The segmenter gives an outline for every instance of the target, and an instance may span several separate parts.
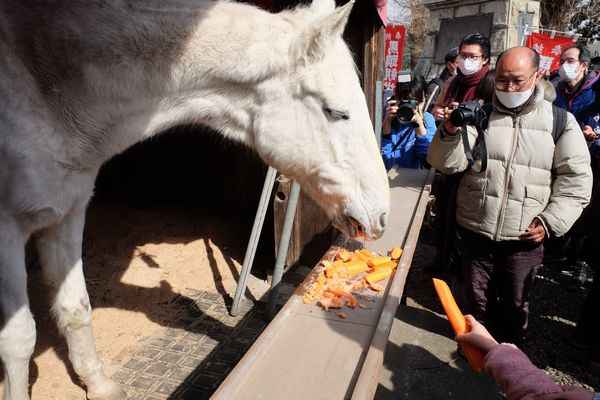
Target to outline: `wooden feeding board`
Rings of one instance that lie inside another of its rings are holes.
[[[337,399],[350,398],[357,399],[372,398],[377,384],[383,359],[383,353],[395,312],[400,300],[427,204],[433,171],[400,169],[391,173],[390,181],[392,206],[387,231],[377,242],[367,243],[366,248],[383,253],[392,247],[400,245],[404,248],[396,273],[388,280],[383,283],[385,290],[379,293],[366,289],[358,299],[366,308],[344,309],[345,318],[340,318],[337,311],[326,311],[314,304],[304,304],[303,295],[306,287],[324,267],[319,264],[296,291],[213,395],[212,399],[288,399]],[[332,247],[323,258],[332,259],[340,248]]]

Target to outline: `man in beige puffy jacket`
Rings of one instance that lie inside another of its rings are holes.
[[[592,176],[588,149],[579,126],[572,115],[568,115],[566,127],[555,144],[552,134],[553,124],[552,104],[544,99],[544,86],[540,81],[539,54],[523,46],[508,50],[499,57],[497,64],[495,96],[487,130],[483,133],[487,152],[487,168],[481,172],[469,166],[460,128],[455,126],[448,119],[439,129],[429,149],[428,161],[433,167],[446,174],[464,173],[459,186],[456,205],[457,245],[460,255],[469,311],[489,325],[502,340],[519,343],[525,334],[528,317],[528,293],[537,268],[542,263],[544,238],[551,235],[562,236],[569,230],[589,201],[592,187]],[[467,133],[470,149],[474,146],[478,134],[475,128],[467,126]]]

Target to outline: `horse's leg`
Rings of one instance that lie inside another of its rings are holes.
[[[29,400],[28,390],[29,362],[35,346],[36,334],[35,323],[30,312],[27,294],[27,277],[25,265],[25,234],[19,229],[17,221],[5,220],[0,215],[0,357],[4,363],[6,379],[4,393],[4,400]]]
[[[37,245],[43,270],[46,278],[55,291],[55,297],[53,303],[53,308],[60,330],[66,336],[69,352],[69,357],[75,371],[86,386],[88,399],[99,400],[119,400],[127,397],[120,387],[106,376],[103,370],[103,366],[97,354],[91,324],[91,308],[88,295],[86,290],[82,265],[82,248],[83,232],[87,199],[76,207],[58,224],[41,232],[37,239]]]

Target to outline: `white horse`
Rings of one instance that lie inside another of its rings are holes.
[[[274,14],[240,3],[198,0],[3,0],[0,4],[0,240],[0,355],[5,368],[5,400],[28,400],[28,369],[37,334],[27,295],[24,246],[34,232],[44,274],[53,289],[53,311],[68,343],[69,357],[90,399],[124,399],[124,392],[104,374],[92,335],[90,302],[85,287],[81,256],[84,219],[98,170],[105,161],[136,143],[177,124],[202,123],[254,149],[266,163],[300,182],[302,188],[322,206],[340,230],[354,237],[360,233],[375,239],[383,233],[389,206],[389,187],[351,54],[341,36],[353,4],[335,9],[334,0],[316,0],[309,6]]]

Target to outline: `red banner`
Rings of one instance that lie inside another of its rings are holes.
[[[539,53],[541,58],[540,63],[540,69],[544,71],[550,72],[554,71],[560,67],[560,57],[564,49],[568,47],[574,43],[573,38],[558,36],[553,37],[547,33],[538,33],[534,32],[529,34],[527,38],[527,47],[534,49]]]
[[[394,25],[390,24],[385,27],[385,47],[384,60],[385,64],[384,89],[389,90],[393,90],[396,86],[398,74],[402,69],[406,30],[405,26],[401,25]]]

